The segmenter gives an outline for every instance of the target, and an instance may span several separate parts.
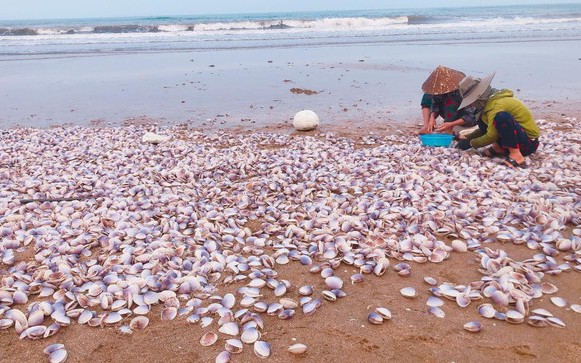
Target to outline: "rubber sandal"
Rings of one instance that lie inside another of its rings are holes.
[[[506,157],[504,162],[502,163],[505,165],[512,168],[519,168],[526,169],[527,167],[526,163],[524,161],[521,163],[515,162],[517,161],[509,157]]]
[[[492,146],[490,146],[490,147],[484,150],[483,155],[486,157],[492,158],[496,157],[501,156],[501,153],[496,152]]]

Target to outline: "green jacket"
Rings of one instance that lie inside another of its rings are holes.
[[[528,136],[532,139],[540,137],[540,131],[531,113],[525,105],[519,100],[513,97],[514,93],[510,90],[504,89],[492,95],[489,99],[479,119],[487,126],[485,134],[478,129],[467,137],[471,140],[472,147],[477,148],[492,144],[498,140],[499,136],[493,122],[496,115],[500,112],[506,112],[510,113],[523,129]]]

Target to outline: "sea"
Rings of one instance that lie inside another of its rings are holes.
[[[0,20],[0,57],[53,56],[123,53],[182,51],[249,48],[304,47],[326,45],[365,44],[399,42],[411,43],[424,42],[492,42],[519,41],[537,39],[581,39],[581,4],[562,4],[474,7],[400,9],[243,14],[165,16],[141,17],[31,20]]]

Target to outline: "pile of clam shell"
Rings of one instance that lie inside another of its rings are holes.
[[[512,170],[475,153],[443,148],[424,148],[410,135],[363,138],[363,143],[329,133],[302,137],[264,133],[244,135],[221,132],[209,135],[179,126],[155,131],[172,138],[157,145],[141,142],[145,127],[93,128],[12,129],[0,136],[0,329],[12,329],[23,339],[43,339],[73,323],[92,327],[117,326],[124,335],[148,327],[152,306],[161,305],[161,320],[181,318],[209,329],[200,339],[201,346],[215,345],[219,333],[227,337],[223,352],[215,360],[224,362],[247,347],[262,359],[271,356],[271,344],[262,340],[263,314],[291,320],[297,313],[310,317],[325,305],[345,297],[344,281],[333,272],[342,264],[358,268],[350,283],[363,283],[368,275],[383,276],[390,267],[400,276],[408,276],[415,263],[445,263],[451,253],[474,253],[482,279],[458,285],[426,278],[432,296],[427,303],[430,315],[445,317],[440,307],[447,298],[461,307],[475,306],[483,317],[518,323],[526,320],[531,326],[565,326],[564,322],[546,310],[532,308],[534,299],[557,292],[559,287],[542,281],[545,275],[581,272],[580,132],[574,127],[576,120],[563,120],[562,125],[573,127],[569,133],[551,131],[553,124],[544,125],[540,151],[530,159],[531,169]],[[320,274],[323,289],[278,278],[277,266],[296,262],[312,273]],[[518,244],[531,250],[531,257],[521,261],[510,257],[496,242]],[[368,315],[369,323],[380,324],[392,318],[391,310],[381,306]],[[66,360],[66,349],[53,345],[45,351],[56,361]],[[555,298],[554,304],[579,312],[579,305]],[[288,348],[291,353],[304,354],[308,347],[300,342]],[[414,288],[402,288],[401,295],[412,300],[418,294]],[[472,321],[464,326],[468,331],[480,331],[481,323]],[[218,294],[218,286],[233,286],[233,293]],[[294,300],[286,294],[295,288],[301,298]],[[265,289],[275,298],[265,299]]]

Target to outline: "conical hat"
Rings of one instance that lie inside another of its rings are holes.
[[[458,89],[459,82],[465,77],[465,74],[459,71],[439,65],[429,76],[422,86],[423,91],[431,95],[439,95],[451,92]]]

